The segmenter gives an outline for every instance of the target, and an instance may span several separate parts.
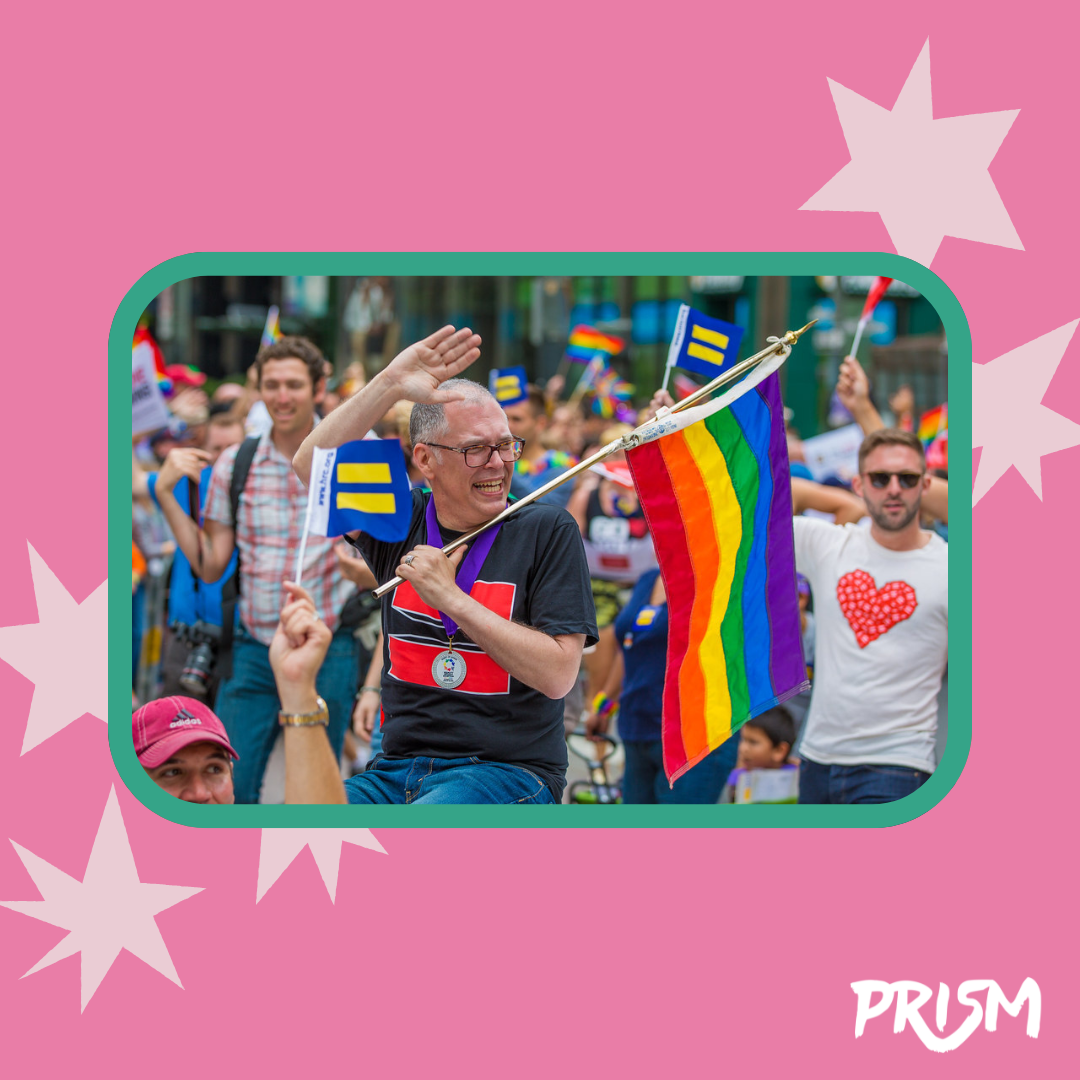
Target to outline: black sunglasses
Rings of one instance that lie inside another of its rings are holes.
[[[924,473],[904,472],[898,472],[894,473],[878,471],[874,471],[867,474],[872,486],[877,489],[884,489],[888,487],[892,477],[896,477],[901,487],[907,489],[914,489],[923,478]]]

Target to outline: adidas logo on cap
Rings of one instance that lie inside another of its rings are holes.
[[[169,725],[170,729],[186,726],[197,725],[201,726],[202,722],[199,718],[194,716],[185,709],[182,708],[173,719]]]

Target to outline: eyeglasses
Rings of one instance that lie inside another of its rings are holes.
[[[907,489],[914,489],[923,478],[924,473],[904,472],[898,472],[894,473],[878,471],[874,471],[867,474],[873,487],[877,489],[884,489],[888,487],[893,476],[896,477],[901,487]]]
[[[465,463],[468,467],[475,468],[482,467],[489,462],[492,452],[496,452],[501,460],[509,462],[519,460],[526,440],[520,439],[510,439],[495,445],[478,444],[462,448],[430,443],[423,444],[432,447],[444,449],[463,454],[465,458]]]

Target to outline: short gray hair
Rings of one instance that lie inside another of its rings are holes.
[[[413,446],[439,439],[445,435],[449,426],[445,416],[444,406],[440,403],[415,403],[409,421],[409,437]],[[463,394],[465,402],[497,401],[487,388],[471,380],[460,378],[452,378],[441,384],[440,389],[457,391]]]

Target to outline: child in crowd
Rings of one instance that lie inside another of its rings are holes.
[[[785,707],[777,706],[745,722],[742,728],[736,767],[731,773],[720,797],[720,803],[763,801],[795,801],[786,797],[788,787],[797,792],[797,783],[794,778],[797,766],[788,761],[795,738],[795,725],[791,715]],[[763,793],[765,797],[754,798],[754,783],[740,784],[740,780],[752,781],[750,774],[759,770],[782,770],[792,774],[790,785],[782,782],[768,784],[769,791]]]

